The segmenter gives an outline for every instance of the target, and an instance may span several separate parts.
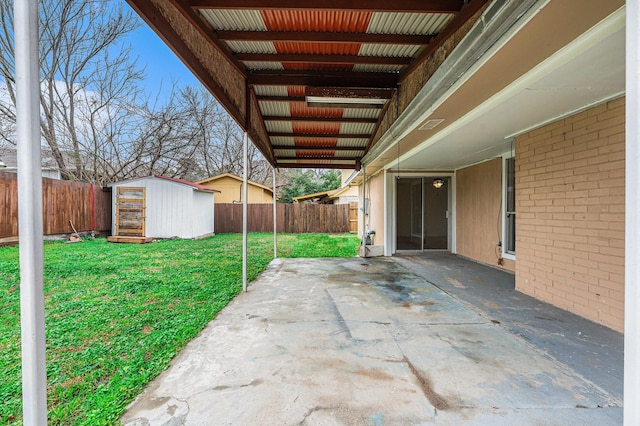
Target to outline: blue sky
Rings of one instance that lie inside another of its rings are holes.
[[[138,67],[145,67],[145,85],[148,93],[155,95],[161,87],[168,92],[174,79],[179,86],[194,85],[200,85],[200,83],[176,55],[166,45],[147,24],[143,22],[141,18],[137,18],[144,24],[129,36],[127,40],[133,45],[132,56],[138,58]]]

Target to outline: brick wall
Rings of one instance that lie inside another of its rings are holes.
[[[516,138],[516,256],[516,289],[619,331],[624,331],[624,260],[625,146],[625,98],[620,98],[532,131]]]

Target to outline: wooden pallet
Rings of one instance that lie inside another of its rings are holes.
[[[152,242],[154,238],[146,237],[124,236],[110,236],[106,238],[108,242],[121,243],[133,243],[142,244]]]

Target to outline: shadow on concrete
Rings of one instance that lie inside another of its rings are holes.
[[[285,259],[273,261],[270,267],[212,321],[126,411],[121,420],[128,425],[375,425],[452,424],[621,424],[622,402],[617,390],[569,365],[566,360],[549,352],[539,340],[552,347],[555,340],[537,335],[524,318],[501,307],[503,299],[490,297],[503,293],[501,297],[520,298],[508,285],[504,273],[469,263],[453,256],[440,259],[420,258]],[[480,291],[461,295],[455,291],[467,289],[472,283],[486,285],[486,294]],[[535,305],[529,315],[548,318],[547,310],[536,311]],[[511,316],[523,324],[508,324]],[[590,329],[578,327],[591,337]]]
[[[619,398],[623,399],[624,363],[624,335],[603,326],[519,292],[515,290],[514,274],[480,264],[449,253],[441,252],[426,252],[420,255],[399,256],[394,258],[410,270],[447,293],[454,296],[490,320],[500,324],[512,333],[521,337],[538,349],[550,355]]]

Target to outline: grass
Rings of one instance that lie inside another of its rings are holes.
[[[223,234],[201,240],[172,240],[143,245],[112,244],[100,239],[73,244],[45,243],[45,270],[44,268],[47,351],[47,371],[49,422],[53,424],[114,424],[126,406],[169,362],[241,289],[241,234]],[[19,280],[18,247],[0,247],[0,402],[0,424],[21,423],[21,384]],[[351,257],[356,255],[359,239],[352,235],[283,234],[278,237],[278,257]],[[249,234],[248,255],[248,279],[252,280],[272,261],[273,234]]]

